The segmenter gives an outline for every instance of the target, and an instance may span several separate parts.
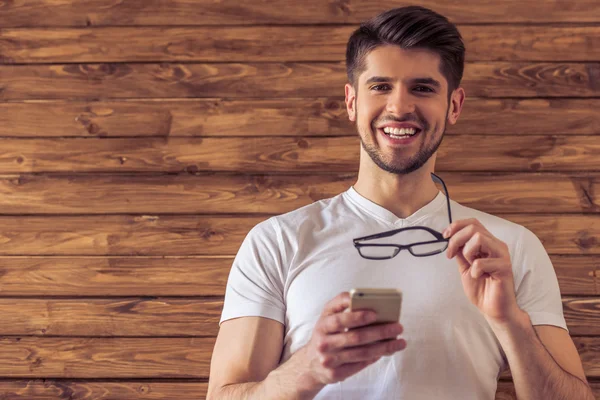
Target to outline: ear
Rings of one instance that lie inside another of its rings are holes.
[[[345,100],[346,106],[350,121],[355,122],[356,120],[356,93],[354,89],[351,84],[347,83],[345,86]]]
[[[448,114],[448,123],[453,125],[457,122],[463,106],[465,98],[465,93],[464,88],[460,87],[455,89],[451,96]]]

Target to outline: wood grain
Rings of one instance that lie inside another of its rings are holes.
[[[75,99],[84,100],[126,98],[199,98],[218,97],[241,98],[313,97],[342,95],[347,78],[344,63],[247,63],[191,64],[160,63],[120,64],[114,63],[92,64],[0,65],[0,101],[34,99]],[[479,62],[466,64],[462,85],[470,96],[493,98],[516,97],[598,97],[600,93],[600,63]]]
[[[26,336],[97,337],[188,337],[216,336],[219,329],[219,321],[223,305],[222,299],[217,300],[188,298],[183,299],[163,298],[128,298],[113,299],[0,299],[0,311],[3,316],[4,324],[0,325],[0,335],[5,336],[21,335]],[[226,275],[226,270],[220,275]],[[595,302],[600,304],[600,298]]]
[[[55,255],[65,256],[112,255],[129,256],[148,255],[172,256],[203,255],[235,255],[248,231],[259,222],[266,220],[268,216],[251,216],[141,215],[137,216],[121,215],[99,216],[0,216],[0,255]],[[596,215],[526,214],[502,214],[501,217],[531,229],[540,238],[549,254],[582,255],[600,255],[600,216]]]
[[[76,28],[45,28],[5,29],[0,31],[0,62],[5,64],[127,62],[241,62],[344,61],[347,41],[357,26],[257,26],[249,27],[213,26],[209,27],[115,27],[82,29]],[[521,26],[501,25],[471,26],[467,25],[457,27],[464,39],[466,50],[466,61],[595,61],[600,59],[600,26]]]
[[[277,136],[356,136],[356,127],[349,121],[343,98],[335,97],[302,99],[291,98],[246,100],[208,99],[173,99],[82,102],[33,100],[20,102],[0,103],[0,136],[23,137],[98,137],[159,136],[184,137]],[[525,135],[600,135],[600,99],[494,99],[472,98],[468,93],[458,124],[446,126],[448,135],[463,134],[507,135],[513,138]]]
[[[227,279],[233,260],[233,256],[217,257],[192,256],[188,257],[173,256],[165,257],[5,257],[0,258],[1,296],[21,297],[70,296],[120,297],[133,296],[151,297],[164,296],[224,296]],[[596,256],[562,255],[552,254],[550,257],[556,272],[562,296],[600,296],[600,259]]]
[[[98,379],[117,378],[122,379],[155,378],[208,378],[211,353],[214,346],[215,338],[73,338],[13,337],[0,339],[0,377],[23,378],[89,378]]]
[[[198,337],[217,335],[223,304],[222,300],[186,298],[130,298],[96,299],[0,299],[0,312],[3,316],[4,324],[0,325],[0,335],[5,336],[100,337]],[[600,336],[600,316],[597,311],[600,306],[600,298],[563,297],[563,308],[566,322],[571,336]],[[230,271],[224,269],[222,276]]]
[[[356,182],[357,173],[309,175],[295,173],[288,175],[240,175],[221,173],[195,173],[172,175],[123,174],[67,175],[0,175],[0,208],[3,214],[80,214],[97,215],[121,213],[152,214],[243,214],[249,213],[281,214],[346,191]],[[437,171],[446,183],[451,199],[464,205],[490,213],[600,213],[600,174],[595,172],[577,173],[462,173]],[[80,151],[82,163],[88,161],[92,167],[94,159],[103,159],[73,148],[73,152]],[[248,159],[247,166],[234,164],[232,168],[252,170],[252,162]],[[218,152],[219,146],[215,146],[215,154],[225,160],[226,151]],[[64,151],[55,151],[57,161],[60,154],[72,154]],[[153,163],[160,169],[160,156]],[[325,170],[328,163],[319,164]],[[74,159],[70,165],[78,165]],[[333,160],[330,169],[335,170]],[[193,171],[196,163],[188,169]],[[318,171],[315,165],[311,170]]]
[[[218,257],[71,257],[4,257],[0,258],[1,296],[82,296],[113,297],[140,296],[144,297],[167,296],[223,296],[233,256]],[[560,269],[566,283],[560,288],[572,294],[600,295],[596,288],[594,275],[597,261],[587,256],[560,256],[552,255],[552,259],[556,268]]]
[[[185,381],[180,380],[173,382],[163,380],[149,381],[124,381],[118,382],[101,380],[85,381],[60,380],[52,379],[37,379],[33,380],[25,379],[0,380],[0,391],[7,400],[92,400],[100,399],[107,400],[146,400],[150,399],[171,400],[191,399],[198,400],[205,400],[208,387],[207,382]]]
[[[8,376],[12,378],[51,378],[104,379],[114,378],[123,379],[162,378],[199,379],[208,377],[211,353],[214,345],[214,338],[77,338],[15,337],[0,339],[0,376]],[[600,378],[600,339],[596,337],[574,337],[573,339],[581,357],[586,375],[591,378]],[[500,376],[504,379],[511,378],[508,370]]]
[[[293,137],[207,138],[68,138],[25,139],[0,138],[0,173],[62,172],[66,173],[91,172],[194,172],[215,172],[219,171],[253,173],[357,172],[361,145],[357,134],[350,137]],[[514,137],[493,135],[447,135],[439,148],[436,164],[437,171],[535,172],[558,171],[600,171],[600,140],[594,136],[519,135]]]
[[[0,240],[0,255],[123,255],[127,256],[148,255],[235,255],[243,239],[252,227],[268,217],[238,216],[219,217],[187,215],[179,216],[139,215],[135,216],[71,216],[49,217],[18,216],[12,217],[0,216]]]
[[[95,399],[101,397],[108,400],[146,400],[150,394],[155,398],[163,400],[195,399],[205,400],[208,387],[208,382],[188,382],[134,381],[117,382],[103,381],[76,381],[45,379],[43,380],[16,380],[0,381],[0,392],[5,394],[8,399],[47,400],[53,399],[86,400]],[[495,400],[517,400],[513,382],[499,381]],[[590,385],[596,398],[600,398],[600,383],[591,382]]]
[[[283,0],[272,0],[266,3],[249,0],[227,0],[216,2],[209,0],[190,1],[186,0],[171,0],[159,2],[116,2],[109,0],[74,0],[66,3],[49,0],[13,0],[3,3],[1,27],[30,26],[165,25],[179,24],[186,25],[309,24],[359,23],[387,9],[415,4],[407,1],[387,0],[375,2],[367,0],[307,0],[300,3]],[[454,3],[435,0],[423,0],[418,3],[422,6],[434,9],[456,23],[500,23],[596,22],[600,22],[600,7],[595,0],[581,0],[567,4],[550,0],[505,0],[501,2],[489,0],[478,1],[476,8],[470,2]]]
[[[594,298],[588,298],[566,297],[563,296],[562,300],[563,304],[563,308],[568,329],[571,336],[576,335],[596,336],[600,335],[600,314],[597,312],[600,307],[600,301]]]
[[[0,316],[0,399],[205,399],[209,368],[226,282],[233,258],[249,229],[272,215],[284,213],[346,190],[356,179],[359,146],[354,125],[348,119],[342,94],[346,78],[344,58],[347,39],[359,23],[383,10],[410,4],[395,0],[223,1],[0,0]],[[448,183],[452,199],[527,226],[539,236],[551,256],[559,281],[565,317],[596,396],[600,399],[600,218],[598,205],[600,110],[600,3],[588,0],[567,3],[554,0],[480,1],[477,5],[424,0],[423,6],[433,8],[457,24],[468,48],[463,86],[469,96],[458,124],[449,127],[436,166]],[[507,370],[498,386],[497,400],[517,399]]]

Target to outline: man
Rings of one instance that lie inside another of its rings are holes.
[[[444,17],[420,6],[389,10],[362,25],[349,39],[346,57],[349,82],[345,87],[348,116],[356,124],[362,145],[357,183],[342,194],[272,218],[255,226],[244,241],[230,271],[220,329],[212,358],[208,399],[494,399],[500,372],[510,364],[518,399],[593,399],[577,352],[567,331],[557,279],[549,258],[538,238],[527,228],[448,200],[435,184],[434,163],[447,123],[456,124],[466,95],[460,86],[464,65],[464,46],[458,30]],[[396,288],[403,292],[401,322],[369,326],[375,317],[367,311],[348,311],[350,288]],[[427,242],[428,250],[421,251],[415,242]]]

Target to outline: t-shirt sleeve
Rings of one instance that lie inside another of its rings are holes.
[[[554,325],[569,331],[564,318],[562,300],[557,277],[549,256],[538,237],[528,229],[523,227],[521,239],[517,245],[516,257],[512,264],[516,269],[515,279],[517,302],[520,308],[529,314],[532,325]]]
[[[283,296],[282,249],[278,227],[273,217],[258,224],[252,228],[245,238],[233,262],[227,283],[223,309],[219,324],[229,319],[248,316],[257,316],[272,319],[284,323],[285,307]]]

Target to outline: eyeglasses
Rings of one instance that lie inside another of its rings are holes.
[[[394,258],[402,249],[408,249],[413,256],[420,257],[424,257],[438,254],[446,250],[448,245],[449,239],[445,239],[441,233],[428,227],[422,226],[409,227],[401,228],[363,237],[354,239],[353,238],[354,246],[362,257],[366,259],[377,260],[381,260]],[[424,240],[407,245],[403,245],[383,243],[364,243],[364,242],[393,236],[401,232],[406,232],[411,231],[411,237],[415,237],[419,240]],[[441,178],[433,173],[431,173],[431,177],[434,182],[440,183],[443,187],[446,198],[449,223],[452,223],[450,204],[448,192],[445,184]]]

